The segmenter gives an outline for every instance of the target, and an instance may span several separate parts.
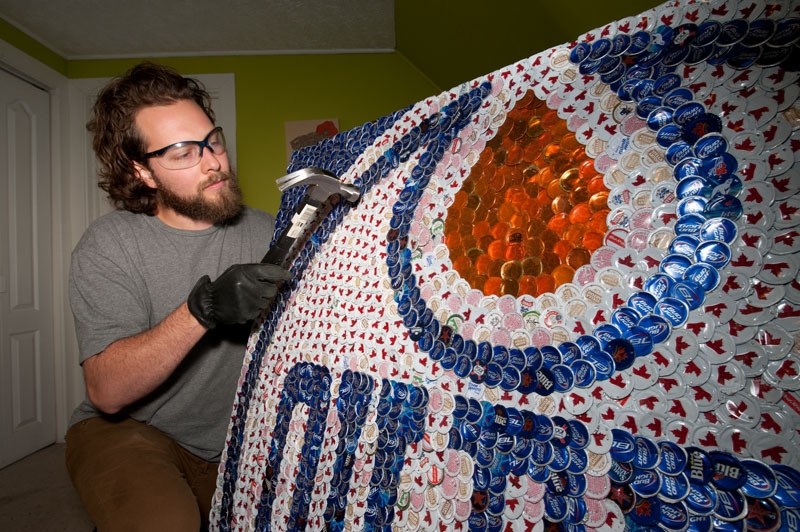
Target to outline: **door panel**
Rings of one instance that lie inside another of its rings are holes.
[[[51,199],[49,94],[4,71],[0,71],[0,440],[0,468],[55,441],[55,390],[53,337]]]

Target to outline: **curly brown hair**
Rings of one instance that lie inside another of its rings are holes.
[[[116,208],[152,215],[156,212],[156,191],[148,187],[137,177],[134,163],[146,164],[143,158],[146,147],[140,133],[135,125],[136,114],[144,107],[169,104],[182,100],[191,100],[198,104],[213,123],[215,119],[209,94],[197,80],[184,77],[171,68],[151,62],[144,62],[133,67],[123,75],[114,79],[101,90],[93,107],[92,117],[86,127],[93,136],[93,149],[100,164],[98,186],[105,191]]]

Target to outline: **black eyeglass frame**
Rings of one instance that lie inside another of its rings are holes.
[[[223,129],[221,126],[217,126],[210,131],[203,140],[199,141],[192,140],[176,142],[160,149],[143,154],[142,158],[144,159],[157,158],[162,156],[170,149],[174,147],[180,147],[181,145],[192,144],[196,145],[200,147],[199,159],[202,160],[203,149],[207,148],[216,155],[222,155],[216,153],[209,142],[209,139],[216,133],[220,133],[222,140],[223,147],[227,152],[227,147],[224,136]]]

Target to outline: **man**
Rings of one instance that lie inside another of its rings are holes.
[[[75,409],[67,435],[66,461],[73,483],[98,530],[196,531],[206,524],[249,329],[247,322],[258,316],[276,294],[278,285],[289,277],[285,269],[258,263],[266,252],[274,230],[274,217],[242,205],[241,193],[227,157],[223,130],[215,125],[209,95],[198,83],[162,66],[144,62],[110,83],[99,93],[88,128],[93,135],[93,147],[100,164],[100,184],[118,209],[93,222],[73,251],[70,275],[70,300],[74,315],[88,400]]]

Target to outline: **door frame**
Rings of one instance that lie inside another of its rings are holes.
[[[0,66],[14,74],[46,90],[50,97],[51,186],[53,281],[53,340],[55,365],[56,441],[63,441],[72,409],[81,401],[85,393],[78,360],[77,345],[67,297],[67,278],[70,252],[85,227],[81,214],[83,203],[76,200],[86,181],[82,176],[71,172],[70,162],[69,109],[69,81],[65,76],[0,39]]]

